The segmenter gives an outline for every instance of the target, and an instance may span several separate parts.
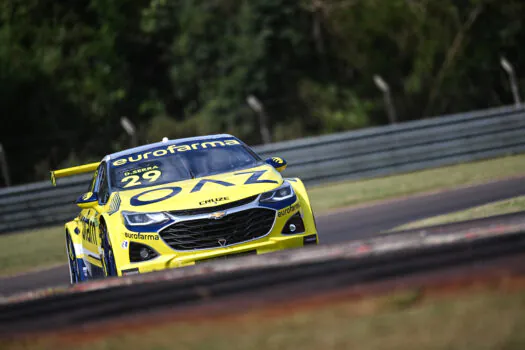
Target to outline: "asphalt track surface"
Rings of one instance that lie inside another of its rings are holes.
[[[378,204],[352,208],[317,217],[317,221],[321,244],[330,244],[373,237],[380,232],[408,222],[432,216],[439,215],[521,195],[525,195],[525,177],[510,179],[435,193],[420,195],[378,203]],[[68,282],[68,270],[66,265],[9,278],[0,279],[0,295],[8,296],[15,293],[64,284]]]

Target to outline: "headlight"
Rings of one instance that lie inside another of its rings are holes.
[[[276,202],[284,200],[290,198],[294,196],[294,192],[292,187],[289,183],[285,182],[283,185],[276,189],[272,191],[261,194],[260,201],[261,202]]]
[[[148,213],[126,212],[122,212],[122,215],[127,224],[131,226],[142,226],[154,224],[159,224],[169,220],[170,219],[168,215],[161,212],[155,213]]]

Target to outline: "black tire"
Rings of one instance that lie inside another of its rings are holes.
[[[68,232],[66,230],[66,250],[68,257],[69,266],[70,282],[71,284],[75,284],[81,281],[81,273],[76,256],[76,252],[75,252],[72,240]]]
[[[116,264],[112,248],[109,240],[107,227],[104,222],[101,222],[99,228],[100,229],[101,243],[103,251],[103,255],[102,260],[104,272],[106,277],[116,276],[118,275],[117,270]]]

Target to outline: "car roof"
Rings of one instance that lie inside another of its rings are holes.
[[[196,141],[211,140],[225,138],[232,138],[238,140],[235,136],[228,134],[213,134],[215,135],[200,136],[184,138],[170,140],[166,141],[167,142],[162,141],[128,149],[107,155],[103,160],[107,161],[111,159],[115,159],[138,152],[145,151],[156,147],[175,144]]]

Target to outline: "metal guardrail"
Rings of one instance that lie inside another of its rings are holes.
[[[444,116],[409,122],[360,130],[307,138],[253,147],[262,157],[277,156],[285,158],[289,163],[285,176],[300,177],[309,185],[332,181],[389,175],[451,164],[525,152],[525,109],[511,106]],[[90,176],[84,175],[61,180],[59,186],[55,188],[47,181],[12,187],[0,190],[0,233],[13,232],[18,230],[63,223],[78,214],[78,208],[72,203],[88,187]]]

